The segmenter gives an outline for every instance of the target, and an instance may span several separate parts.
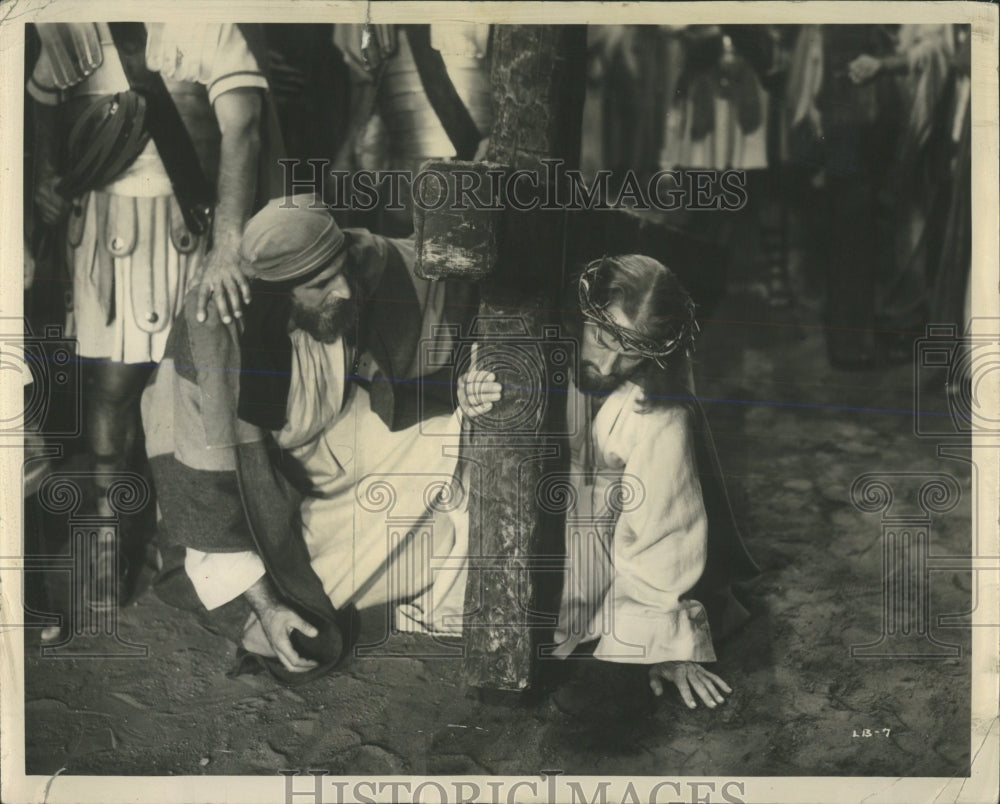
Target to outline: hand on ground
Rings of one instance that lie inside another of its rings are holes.
[[[664,689],[664,680],[672,682],[678,687],[681,697],[689,708],[696,708],[697,704],[693,692],[697,693],[706,706],[713,708],[724,702],[723,691],[730,694],[733,690],[718,676],[704,669],[699,663],[684,661],[668,661],[651,666],[649,672],[650,685],[655,695],[662,696]]]
[[[317,662],[305,658],[299,655],[292,645],[290,638],[292,630],[297,630],[309,637],[318,636],[318,631],[294,611],[278,603],[259,614],[259,621],[268,643],[284,667],[291,672],[305,672],[317,666]],[[244,645],[250,649],[245,637]]]

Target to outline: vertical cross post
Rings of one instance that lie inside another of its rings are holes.
[[[470,491],[470,522],[480,535],[469,534],[485,561],[481,572],[471,574],[467,593],[466,678],[471,686],[518,691],[530,686],[533,650],[531,613],[537,595],[529,561],[540,552],[544,516],[535,502],[535,492],[544,472],[546,460],[556,457],[548,386],[559,367],[552,364],[552,350],[545,346],[544,328],[556,322],[564,243],[565,216],[560,212],[508,210],[504,217],[496,269],[481,286],[479,359],[484,370],[496,363],[498,378],[505,386],[505,397],[492,412],[497,421],[527,405],[536,414],[528,432],[518,436],[503,429],[476,428],[471,439],[472,459],[484,455],[478,482]],[[494,119],[487,159],[538,175],[538,196],[545,198],[548,178],[543,160],[560,159],[571,169],[578,168],[585,84],[586,30],[584,26],[495,26],[493,40],[492,88],[494,100]],[[534,371],[503,368],[503,359],[514,326],[525,332],[542,347],[535,352],[541,363]]]
[[[504,397],[473,431],[467,459],[475,466],[470,494],[470,572],[466,605],[466,679],[472,686],[500,690],[524,690],[531,683],[536,588],[529,563],[538,552],[545,517],[535,502],[535,492],[547,462],[560,453],[551,439],[553,411],[548,403],[549,385],[566,382],[565,350],[554,327],[563,260],[566,216],[562,212],[536,210],[551,179],[544,160],[560,159],[571,169],[578,167],[585,84],[586,34],[585,26],[496,26],[493,31],[491,80],[494,103],[494,120],[486,166],[503,170],[505,182],[516,170],[526,171],[516,194],[521,210],[509,206],[492,218],[470,213],[444,217],[416,215],[417,271],[428,278],[454,277],[480,280],[481,300],[473,336],[478,344],[477,368],[494,371],[504,387]],[[449,170],[482,171],[484,166],[458,163]]]

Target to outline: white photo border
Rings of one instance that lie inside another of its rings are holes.
[[[145,0],[8,0],[0,6],[0,162],[0,319],[22,319],[22,302],[22,152],[25,25],[30,22],[83,21],[126,18],[165,22],[192,13],[206,21],[362,23],[368,13],[372,23],[419,23],[442,19],[528,24],[713,23],[839,23],[942,22],[971,24],[972,43],[973,317],[1000,317],[998,266],[1000,151],[998,136],[998,5],[982,2],[792,2],[610,3],[572,2],[334,2],[327,0],[174,0],[168,3]],[[1000,633],[996,627],[973,628],[972,640],[971,778],[811,777],[677,777],[672,779],[608,777],[607,801],[621,801],[628,785],[645,801],[656,784],[681,782],[689,801],[694,783],[738,784],[729,791],[744,802],[978,802],[996,801],[1000,763],[998,675]],[[234,802],[315,801],[307,794],[288,799],[288,780],[283,777],[146,777],[24,776],[24,630],[11,624],[20,622],[21,572],[4,570],[0,590],[0,753],[3,802]],[[18,556],[21,549],[21,451],[17,448],[0,448],[0,556]],[[998,444],[976,436],[973,453],[980,469],[975,522],[991,524],[991,533],[980,533],[978,543],[1000,558],[998,535]],[[486,792],[499,783],[499,800],[546,801],[553,787],[544,777],[464,777],[410,777],[410,792],[422,781],[436,781],[450,794],[458,783],[477,784]],[[394,787],[379,788],[375,777],[328,777],[321,801],[346,801],[358,783],[375,782],[361,788],[372,800],[392,801]],[[1000,560],[995,568],[981,571],[977,615],[1000,610]],[[21,385],[0,382],[0,412],[22,409]],[[557,791],[568,797],[567,781],[578,780],[590,796],[596,777],[559,777]],[[989,388],[988,410],[997,411],[1000,387]],[[310,777],[295,777],[295,791],[311,789]],[[437,800],[434,787],[424,800]]]

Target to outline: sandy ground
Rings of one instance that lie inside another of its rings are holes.
[[[573,774],[650,775],[792,775],[963,776],[969,771],[970,629],[930,627],[935,640],[958,646],[957,658],[852,659],[850,647],[877,641],[883,626],[882,526],[878,514],[861,513],[850,501],[851,483],[865,472],[945,472],[962,487],[962,504],[932,522],[932,552],[944,555],[968,554],[970,546],[970,465],[936,456],[936,443],[913,435],[913,377],[909,363],[880,372],[838,373],[827,367],[815,304],[800,303],[795,323],[788,312],[773,313],[750,297],[733,297],[706,322],[698,357],[699,385],[732,489],[738,490],[749,546],[764,572],[750,592],[753,620],[720,649],[717,671],[736,691],[720,709],[687,711],[674,691],[654,702],[633,669],[586,662],[573,666],[571,677],[516,704],[474,696],[464,687],[456,645],[399,634],[378,649],[384,654],[354,660],[346,670],[303,687],[287,690],[265,676],[225,677],[236,647],[147,591],[121,612],[120,635],[148,648],[148,658],[41,658],[36,629],[26,632],[26,770],[35,774],[272,774],[282,769],[323,768],[334,774],[534,774],[547,769]],[[931,614],[959,613],[971,607],[971,573],[951,570],[930,574]],[[367,618],[365,638],[377,641],[379,615]],[[940,381],[929,392],[938,411],[946,408]],[[897,504],[918,512],[901,480]],[[102,640],[79,638],[73,648],[93,652]]]

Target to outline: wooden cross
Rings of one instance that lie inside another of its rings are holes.
[[[474,465],[470,494],[470,569],[466,600],[465,673],[469,685],[483,689],[521,691],[531,686],[537,664],[533,660],[540,636],[553,627],[553,599],[543,600],[546,584],[539,584],[539,568],[556,575],[561,571],[562,522],[534,498],[544,475],[569,458],[561,433],[571,355],[557,329],[564,267],[609,254],[640,252],[665,260],[703,305],[710,296],[719,275],[700,266],[723,266],[705,243],[624,210],[562,211],[518,211],[508,207],[501,212],[423,210],[416,206],[417,273],[428,279],[467,279],[480,281],[480,303],[474,337],[478,343],[477,367],[495,372],[505,389],[503,399],[474,427],[465,457]],[[548,174],[543,159],[561,159],[566,169],[579,168],[587,47],[585,26],[500,26],[494,26],[491,79],[494,104],[494,122],[485,163],[437,162],[427,166],[453,178],[460,172],[529,170],[539,176],[538,196],[546,198]],[[527,201],[532,195],[522,186],[517,197]]]

